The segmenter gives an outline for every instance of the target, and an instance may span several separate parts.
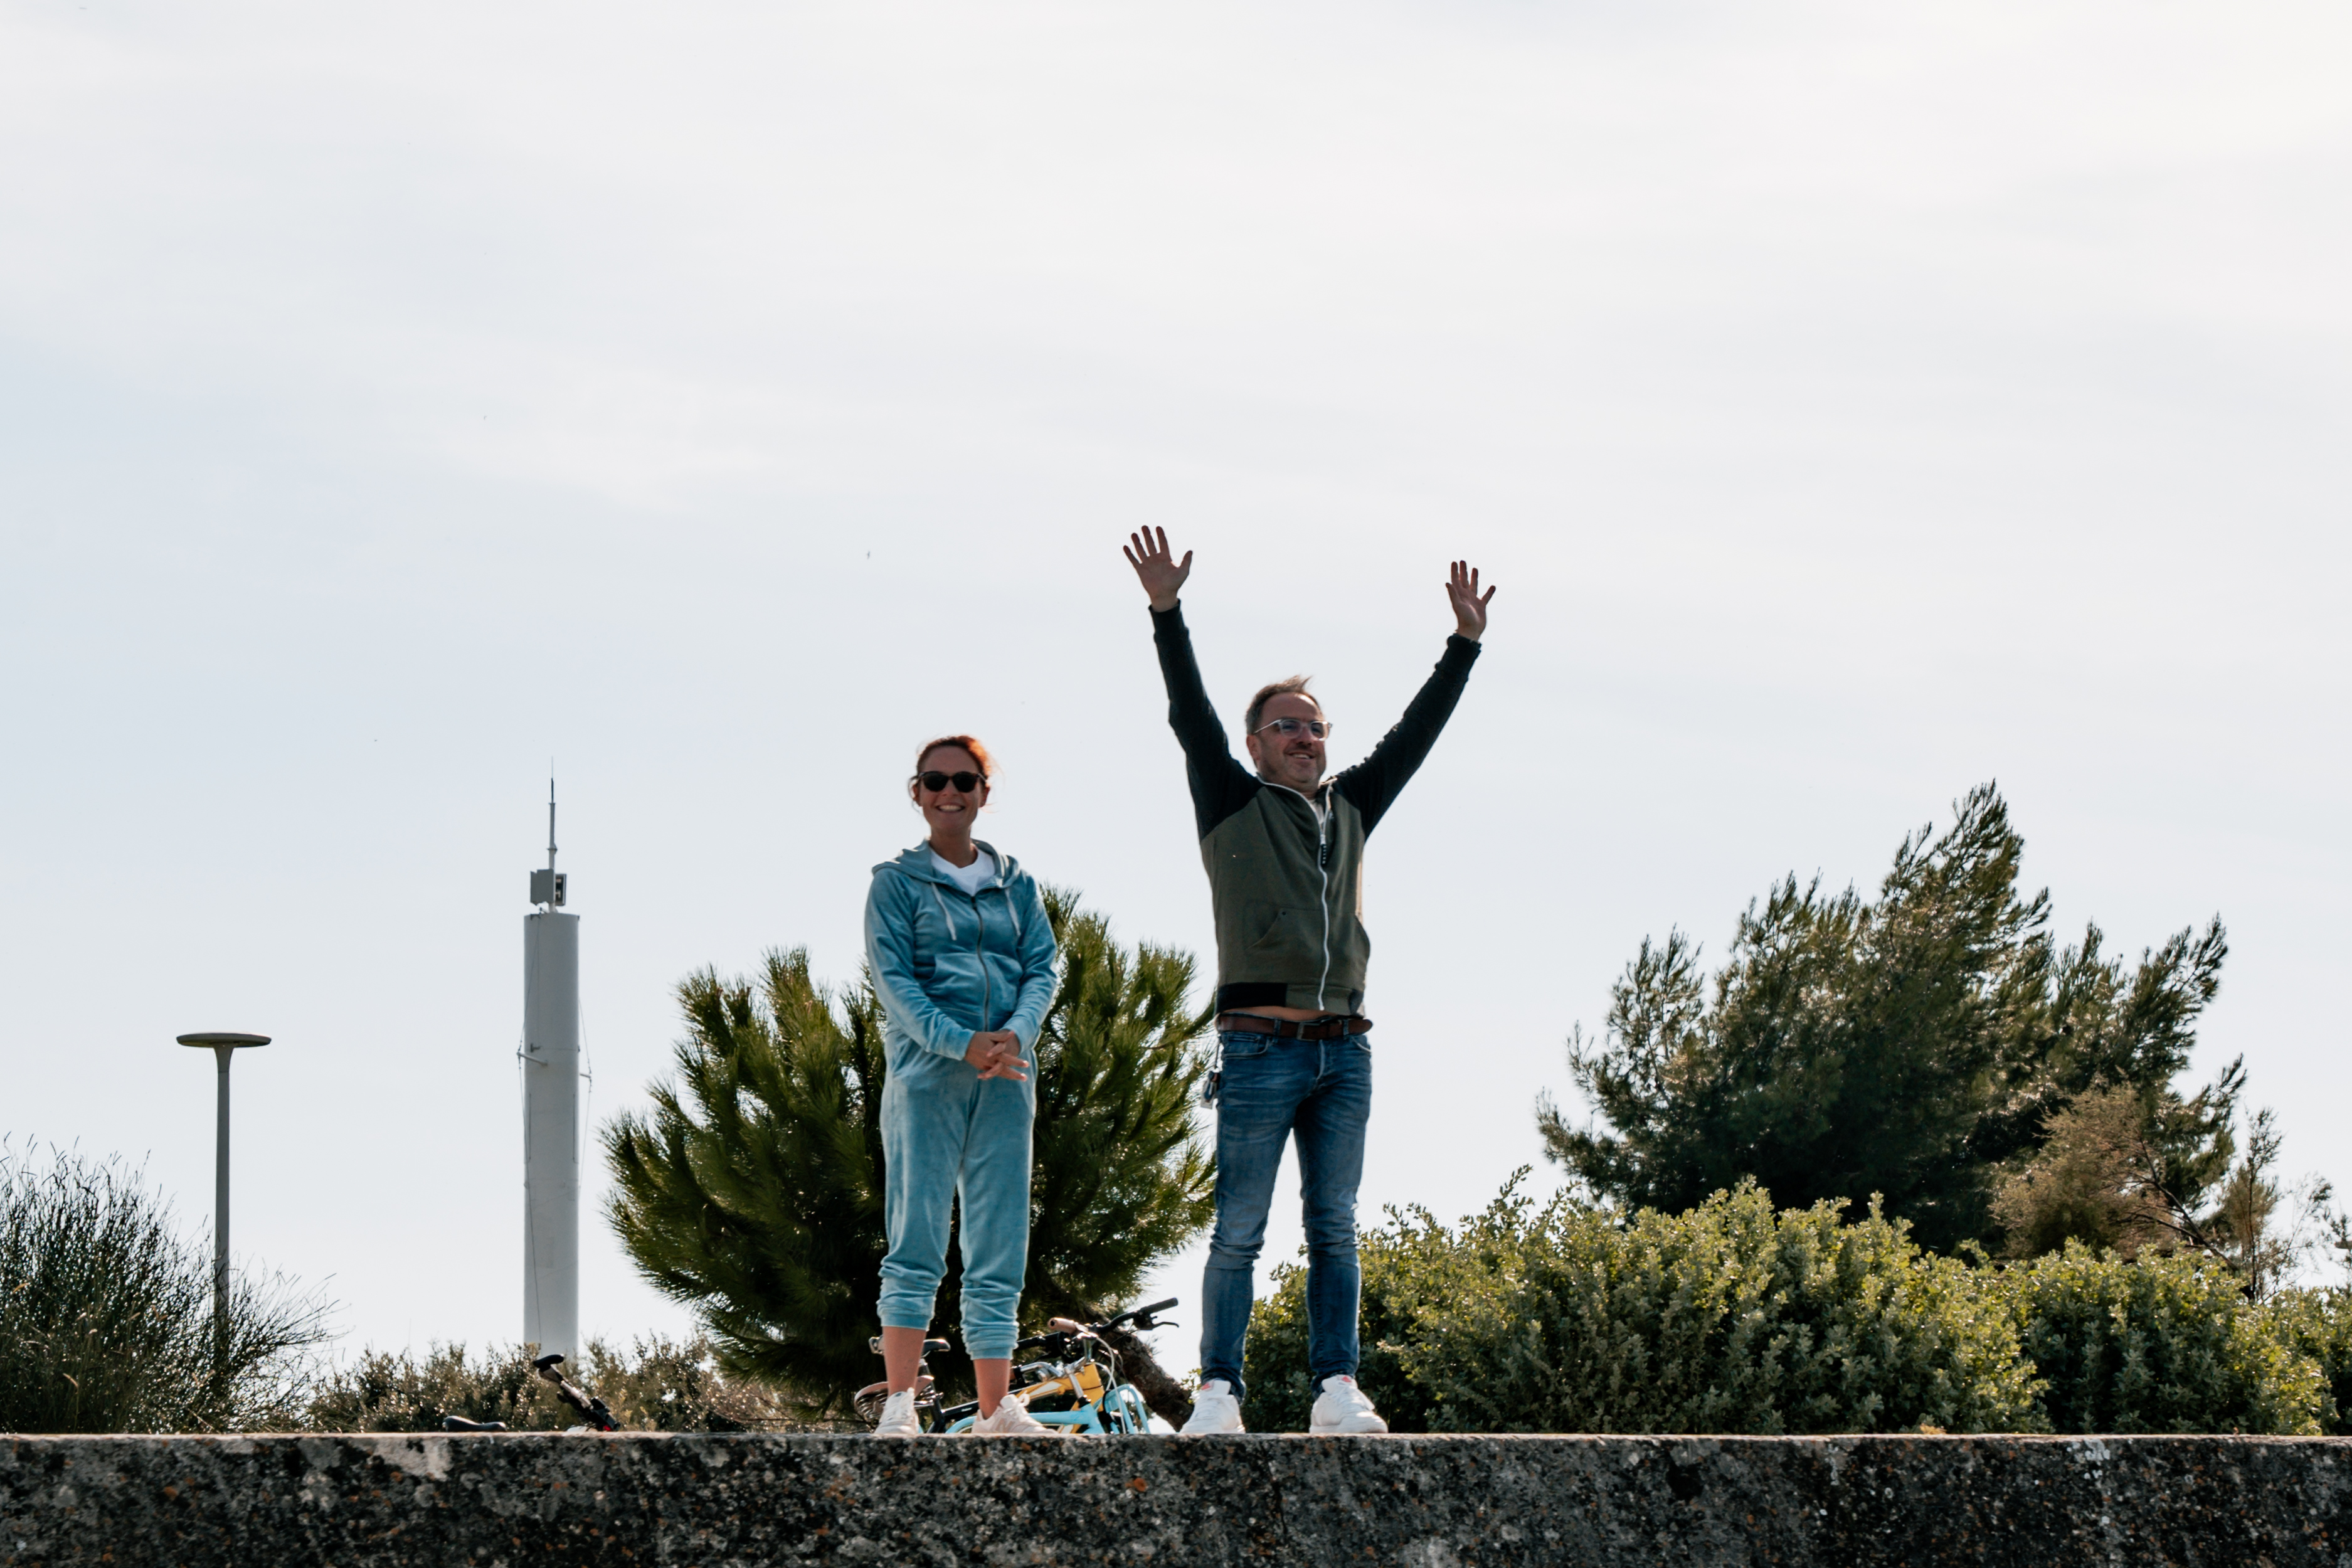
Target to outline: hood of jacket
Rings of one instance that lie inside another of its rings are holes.
[[[877,864],[872,868],[878,872],[887,867],[920,880],[936,884],[961,895],[964,891],[932,863],[932,849],[927,839],[905,850],[893,860]],[[986,842],[974,838],[975,847],[990,855],[996,868],[994,878],[982,884],[982,889],[1006,886],[1016,877],[1019,868],[1011,858]]]

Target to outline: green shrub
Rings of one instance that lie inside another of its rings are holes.
[[[1423,1213],[1398,1217],[1365,1239],[1365,1387],[1400,1429],[1747,1433],[2020,1428],[2033,1421],[2032,1371],[2019,1360],[2014,1322],[1967,1264],[1927,1254],[1877,1212],[1846,1226],[1830,1205],[1775,1214],[1768,1194],[1748,1184],[1679,1215],[1621,1214],[1558,1198],[1540,1207],[1516,1193],[1517,1179],[1486,1213],[1451,1232]],[[1249,1419],[1266,1429],[1305,1425],[1304,1274],[1286,1269],[1252,1339]]]
[[[463,1343],[431,1346],[420,1361],[405,1352],[363,1351],[354,1363],[336,1368],[322,1383],[309,1408],[304,1425],[311,1430],[347,1432],[411,1432],[440,1430],[443,1415],[457,1415],[474,1422],[499,1422],[517,1429],[561,1429],[575,1421],[533,1375],[524,1347],[492,1348],[480,1364],[469,1363]]]
[[[2325,1384],[2318,1415],[2320,1429],[2326,1436],[2352,1436],[2352,1290],[2340,1287],[2322,1289],[2289,1289],[2274,1295],[2260,1308],[2261,1314],[2298,1354],[2315,1363]]]
[[[2019,1325],[2021,1345],[2043,1381],[2039,1408],[2050,1429],[2061,1432],[2156,1433],[2228,1432],[2307,1434],[2317,1432],[2326,1387],[2318,1364],[2297,1352],[2276,1321],[2245,1300],[2238,1278],[2224,1266],[2204,1258],[2143,1256],[2132,1262],[2070,1242],[2063,1251],[2002,1270],[1997,1277]]]
[[[436,1432],[446,1415],[478,1422],[500,1422],[516,1430],[563,1430],[581,1420],[532,1370],[528,1346],[492,1347],[477,1362],[468,1360],[463,1343],[430,1346],[421,1360],[405,1353],[367,1352],[327,1378],[309,1407],[306,1426],[313,1431]],[[625,1355],[593,1339],[563,1368],[576,1386],[604,1400],[623,1429],[663,1431],[732,1431],[787,1427],[784,1402],[758,1384],[727,1380],[718,1371],[706,1339],[675,1342],[657,1335],[636,1340]]]
[[[824,1423],[813,1428],[803,1415],[807,1401],[781,1398],[776,1391],[756,1381],[725,1376],[718,1365],[708,1336],[676,1342],[656,1334],[634,1340],[627,1354],[616,1352],[600,1340],[589,1340],[572,1378],[604,1401],[624,1429],[660,1431],[727,1431],[828,1428]]]
[[[1507,1268],[1457,1273],[1445,1295],[1417,1314],[1418,1333],[1401,1357],[1408,1375],[1431,1392],[1437,1425],[1447,1429],[1756,1433],[2013,1428],[2031,1414],[2030,1371],[2018,1363],[2014,1330],[1964,1263],[1922,1253],[1902,1226],[1877,1214],[1844,1226],[1831,1203],[1776,1214],[1766,1193],[1746,1184],[1681,1215],[1622,1215],[1556,1200],[1538,1214]]]
[[[2315,1364],[2325,1386],[2319,1417],[2324,1436],[2352,1436],[2352,1289],[2335,1287],[2323,1289],[2291,1289],[2278,1293],[2263,1303],[2261,1310],[2293,1348]]]
[[[325,1303],[280,1279],[232,1270],[224,1321],[215,1322],[209,1244],[179,1239],[167,1205],[114,1161],[93,1163],[55,1150],[47,1160],[0,1146],[0,1431],[68,1433],[254,1430],[285,1426],[299,1407],[313,1348],[324,1341]]]
[[[1444,1297],[1455,1274],[1489,1274],[1504,1267],[1520,1243],[1531,1201],[1516,1191],[1522,1171],[1483,1215],[1465,1219],[1459,1232],[1450,1232],[1423,1210],[1391,1214],[1390,1226],[1365,1233],[1360,1239],[1360,1295],[1359,1383],[1396,1432],[1431,1431],[1433,1400],[1427,1389],[1407,1377],[1401,1357],[1423,1307]],[[1304,1268],[1286,1262],[1274,1270],[1274,1291],[1254,1311],[1245,1352],[1246,1421],[1257,1430],[1307,1431],[1315,1392],[1310,1386]]]

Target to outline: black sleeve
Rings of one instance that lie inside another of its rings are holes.
[[[1480,644],[1454,634],[1434,669],[1398,721],[1366,759],[1339,775],[1334,787],[1357,805],[1368,835],[1426,757],[1452,713],[1465,685],[1469,670],[1480,652]]]
[[[1199,835],[1203,837],[1218,824],[1244,805],[1263,785],[1233,757],[1226,734],[1206,695],[1179,605],[1163,613],[1152,611],[1154,638],[1170,700],[1170,722],[1184,752]]]

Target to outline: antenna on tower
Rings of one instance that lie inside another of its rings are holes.
[[[566,901],[568,876],[555,869],[557,850],[555,780],[551,773],[549,813],[548,866],[544,870],[534,870],[531,874],[530,901],[550,910],[562,907]]]

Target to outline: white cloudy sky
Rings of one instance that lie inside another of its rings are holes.
[[[239,1067],[238,1251],[330,1286],[352,1345],[512,1338],[520,1329],[519,930],[551,757],[562,777],[599,1120],[666,1069],[679,975],[800,942],[847,979],[867,869],[918,833],[897,792],[917,738],[968,726],[1003,758],[994,839],[1146,938],[1209,949],[1208,909],[1139,601],[1116,544],[1152,522],[1201,555],[1189,605],[1213,689],[1230,707],[1266,676],[1314,670],[1351,757],[1382,730],[1439,651],[1444,561],[1468,555],[1501,584],[1488,650],[1445,743],[1377,837],[1369,878],[1381,1066],[1366,1201],[1471,1209],[1538,1151],[1529,1106],[1641,938],[1680,923],[1719,952],[1741,905],[1785,871],[1873,882],[1905,831],[1997,777],[2067,927],[2095,918],[2130,952],[2219,911],[2234,946],[2198,1069],[2243,1053],[2296,1166],[2351,1182],[2344,1045],[2347,413],[2352,410],[2352,17],[2323,4],[1514,4],[205,5],[8,0],[0,33],[0,1131],[141,1159],[194,1225],[210,1208],[210,1062],[170,1043],[197,1027],[275,1034]],[[584,1320],[608,1334],[683,1325],[590,1223]]]

